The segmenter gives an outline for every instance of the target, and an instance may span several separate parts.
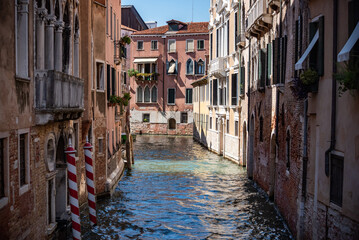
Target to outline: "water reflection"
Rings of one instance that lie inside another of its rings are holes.
[[[90,230],[86,212],[82,213],[84,239],[287,239],[291,237],[273,207],[262,194],[257,191],[246,177],[246,170],[206,150],[196,143],[189,137],[139,136],[135,145],[135,164],[133,170],[125,173],[112,198],[98,203],[98,226]]]

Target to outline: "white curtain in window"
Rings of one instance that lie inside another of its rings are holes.
[[[192,59],[188,59],[187,61],[186,72],[188,74],[193,74],[193,60]]]
[[[174,74],[176,69],[176,65],[174,61],[172,61],[169,63],[169,67],[168,72],[170,74]]]

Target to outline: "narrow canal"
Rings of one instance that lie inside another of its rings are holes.
[[[83,230],[83,239],[290,239],[291,237],[273,206],[253,185],[251,181],[247,179],[245,169],[208,151],[188,137],[146,136],[138,136],[135,145],[135,164],[133,170],[125,172],[112,198],[98,203],[98,226],[90,230],[88,222],[84,222],[86,218],[86,213],[82,212]]]

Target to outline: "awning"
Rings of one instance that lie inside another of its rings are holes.
[[[343,48],[340,52],[337,57],[337,61],[339,62],[348,61],[350,57],[350,52],[353,47],[356,43],[359,37],[359,22],[358,22],[353,32],[346,43]]]
[[[157,58],[136,58],[133,63],[155,63],[157,60]]]
[[[295,70],[299,70],[303,69],[303,63],[308,56],[310,52],[311,51],[318,40],[319,38],[319,31],[318,29],[314,36],[309,45],[302,56],[295,65]]]

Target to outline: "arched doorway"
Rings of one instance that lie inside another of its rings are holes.
[[[247,164],[247,129],[246,122],[244,122],[243,127],[243,131],[242,133],[243,137],[242,156],[242,162],[243,166],[246,166]]]
[[[253,178],[254,157],[254,116],[252,115],[250,120],[249,127],[249,156],[247,168],[247,174],[249,178]]]
[[[176,120],[174,118],[170,118],[172,119],[169,119],[168,126],[169,124],[169,129],[171,130],[175,130],[176,128]]]
[[[65,151],[65,145],[66,147],[65,141],[63,135],[61,135],[58,140],[56,151],[56,169],[57,171],[56,176],[56,180],[55,184],[56,192],[55,204],[56,208],[56,220],[62,220],[67,218],[68,193],[67,186],[67,165]]]
[[[275,182],[276,164],[276,155],[277,155],[276,151],[277,151],[275,138],[276,138],[275,134],[272,134],[270,145],[270,153],[269,166],[269,170],[270,182],[268,194],[270,199],[274,200]]]

